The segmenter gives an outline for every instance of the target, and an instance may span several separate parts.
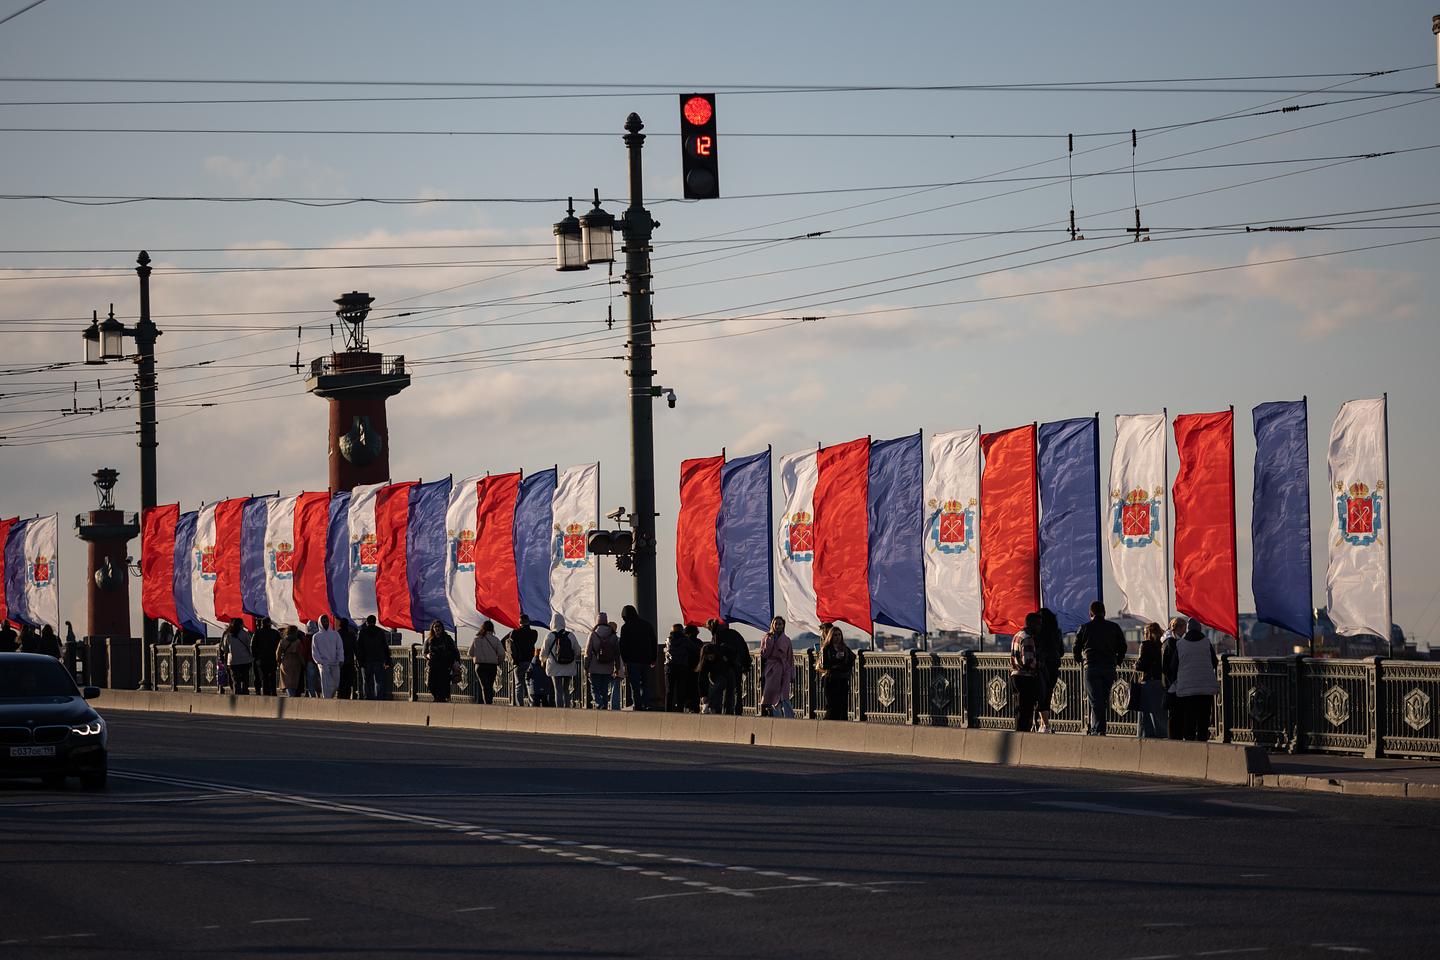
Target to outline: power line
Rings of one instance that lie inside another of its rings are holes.
[[[33,1],[21,8],[0,19],[0,26],[18,17],[24,13],[42,4],[46,0],[31,0]]]

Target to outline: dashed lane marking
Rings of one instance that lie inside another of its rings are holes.
[[[1186,815],[1135,807],[1076,801],[1052,801],[1039,800],[1031,802],[1040,805],[1078,811],[1100,813],[1182,820],[1195,818]]]
[[[252,859],[221,859],[219,860],[195,860],[178,862],[173,865],[225,865],[248,864],[257,862]]]
[[[1297,813],[1294,808],[1271,804],[1238,801],[1219,798],[1210,798],[1202,801],[1208,804],[1238,809],[1272,813]]]
[[[287,918],[273,918],[259,919],[248,921],[252,925],[266,925],[305,922],[309,922],[313,918],[305,917],[289,917]]]

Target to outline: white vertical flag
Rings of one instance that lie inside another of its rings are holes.
[[[1119,612],[1149,622],[1167,623],[1169,608],[1169,589],[1167,553],[1168,515],[1166,454],[1167,448],[1166,416],[1162,414],[1116,415],[1116,440],[1112,458],[1109,487],[1108,539],[1112,570],[1124,599]]]
[[[598,527],[599,513],[598,462],[560,470],[552,501],[553,535],[550,578],[552,611],[564,616],[568,629],[583,643],[598,620],[599,607],[598,588],[598,560],[588,549],[588,534]]]
[[[60,626],[58,592],[59,575],[58,564],[58,514],[28,520],[23,530],[24,570],[23,590],[24,620],[37,627],[48,625],[58,632]]]
[[[226,624],[217,615],[215,604],[215,589],[218,573],[217,533],[215,518],[215,504],[211,503],[198,509],[195,534],[192,551],[191,578],[191,597],[195,614],[199,620],[219,625],[223,628]]]
[[[269,501],[264,546],[264,563],[266,596],[270,620],[278,625],[304,626],[300,621],[294,594],[295,558],[295,515],[298,495],[273,498]]]
[[[813,575],[815,548],[814,521],[814,497],[818,476],[816,449],[811,449],[783,456],[779,461],[781,494],[783,502],[776,539],[776,573],[781,592],[786,604],[787,624],[794,632],[802,629],[819,630]]]
[[[926,513],[924,553],[927,623],[929,631],[952,630],[982,635],[982,608],[978,566],[979,454],[979,430],[974,429],[935,434],[930,443],[932,470],[925,487]]]
[[[378,615],[375,584],[378,567],[378,546],[376,536],[375,507],[377,492],[389,482],[356,486],[351,492],[348,514],[350,560],[348,593],[350,618],[356,623],[363,623],[369,615]]]
[[[1372,634],[1389,641],[1392,619],[1389,539],[1392,532],[1389,502],[1386,398],[1350,401],[1342,405],[1331,431],[1328,455],[1331,509],[1327,587],[1328,614],[1340,635]]]
[[[477,588],[475,554],[477,530],[478,486],[481,476],[473,476],[453,484],[446,516],[446,548],[445,565],[446,591],[453,622],[457,632],[463,628],[478,629],[485,619],[477,610]]]

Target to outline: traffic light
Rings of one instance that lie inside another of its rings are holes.
[[[683,194],[686,199],[713,199],[719,197],[718,174],[718,138],[716,132],[715,94],[681,94],[680,98]]]

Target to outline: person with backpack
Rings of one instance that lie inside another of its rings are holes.
[[[1012,636],[1010,674],[1016,695],[1015,731],[1020,732],[1029,732],[1034,728],[1036,710],[1043,688],[1042,669],[1037,640],[1042,630],[1042,616],[1037,612],[1026,614],[1024,628]]]
[[[571,706],[572,688],[578,674],[579,649],[574,634],[568,630],[563,615],[554,614],[552,629],[546,640],[541,652],[545,674],[553,684],[555,705],[559,707]]]
[[[612,683],[616,678],[617,673],[623,674],[623,660],[619,638],[606,613],[600,612],[596,627],[592,630],[585,648],[584,657],[592,693],[592,699],[596,709],[605,710],[610,708]]]
[[[254,658],[251,647],[251,634],[246,630],[242,619],[237,617],[231,620],[220,640],[219,655],[229,668],[236,695],[248,694],[252,663]]]
[[[622,624],[620,634],[620,656],[626,666],[622,674],[626,677],[633,710],[642,711],[651,710],[650,679],[658,659],[658,640],[654,626],[641,617],[634,605],[626,605],[622,610]]]
[[[469,655],[474,665],[480,688],[481,703],[493,705],[495,682],[498,675],[499,666],[504,656],[504,648],[496,633],[493,621],[486,619],[481,625],[469,649]]]
[[[672,628],[667,638],[665,655],[666,663],[666,709],[670,712],[699,712],[699,686],[696,671],[701,646],[696,629],[692,626],[684,626],[677,623]]]

